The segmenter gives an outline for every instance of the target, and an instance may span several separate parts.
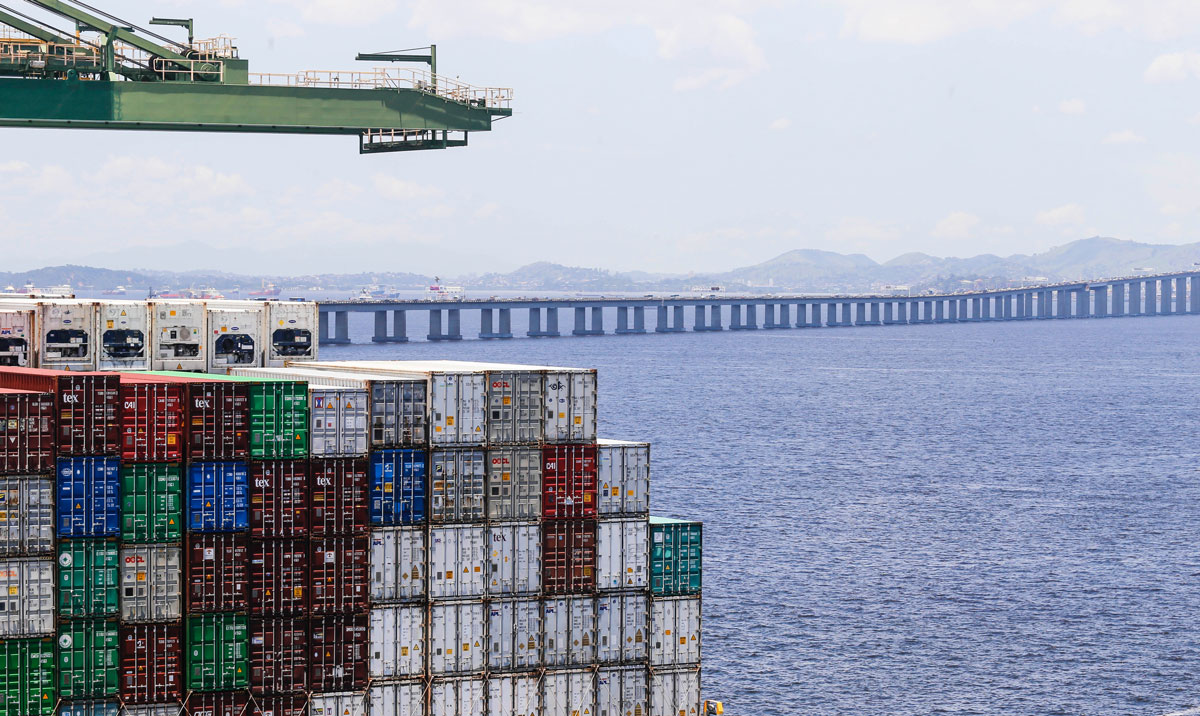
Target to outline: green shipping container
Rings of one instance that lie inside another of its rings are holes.
[[[57,700],[55,688],[55,649],[53,640],[26,639],[0,642],[0,716],[48,716],[54,712]]]
[[[702,523],[655,517],[650,517],[651,554],[650,559],[652,594],[656,596],[695,595],[701,592]]]
[[[117,615],[119,607],[118,576],[119,552],[117,542],[97,539],[77,539],[58,543],[58,602],[59,616],[67,618],[108,617]]]
[[[119,635],[117,623],[100,620],[78,620],[65,623],[60,626],[58,640],[58,674],[59,694],[62,699],[81,699],[103,697],[115,695],[118,689],[118,659]]]
[[[121,467],[122,521],[122,541],[126,543],[158,543],[177,542],[182,540],[182,466],[178,464],[145,463],[141,464],[126,463]]]
[[[216,691],[248,688],[248,620],[245,615],[225,614],[208,614],[187,616],[187,689],[198,691]]]

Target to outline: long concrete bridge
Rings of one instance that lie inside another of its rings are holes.
[[[1200,314],[1200,271],[1101,280],[937,295],[898,296],[876,295],[835,296],[772,295],[760,296],[707,295],[703,296],[483,299],[443,300],[349,300],[320,302],[320,342],[327,345],[350,344],[349,313],[374,313],[374,343],[408,342],[407,311],[429,311],[428,341],[462,341],[462,311],[480,311],[480,339],[512,339],[512,311],[528,310],[528,337],[560,337],[560,310],[573,311],[574,322],[569,336],[605,335],[604,309],[616,308],[615,334],[671,333],[687,331],[687,311],[691,308],[693,331],[724,331],[727,315],[729,330],[867,326],[913,324]],[[647,327],[646,312],[654,314],[653,329]]]

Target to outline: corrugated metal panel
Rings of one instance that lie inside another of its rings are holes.
[[[365,390],[316,386],[310,386],[311,440],[311,451],[314,456],[336,457],[367,455],[369,432],[368,428],[369,408],[369,398]]]
[[[426,521],[426,452],[419,450],[384,450],[371,454],[371,524],[378,525],[418,524]]]
[[[350,613],[367,610],[368,604],[369,541],[366,536],[328,537],[312,540],[310,563],[312,571],[312,585],[310,607],[311,613],[315,615]]]
[[[307,457],[309,453],[310,433],[310,415],[307,383],[293,381],[256,381],[249,384],[250,436],[250,457],[256,459],[293,459]]]
[[[547,373],[545,387],[546,402],[545,435],[546,442],[561,443],[595,441],[597,436],[597,383],[595,370],[558,370]]]
[[[485,704],[486,682],[481,676],[477,678],[435,679],[431,682],[430,695],[430,716],[484,716]]]
[[[543,543],[542,558],[543,570],[543,591],[547,594],[578,594],[595,592],[596,538],[596,520],[561,520],[542,524]]]
[[[541,650],[543,635],[541,601],[535,598],[519,600],[494,600],[489,603],[489,641],[487,662],[489,670],[499,671],[528,670],[541,666]]]
[[[649,660],[653,667],[687,666],[701,664],[701,597],[673,597],[669,598],[654,598],[651,603]]]
[[[543,448],[543,516],[547,519],[593,518],[596,514],[597,492],[596,445],[550,445]]]
[[[597,524],[597,587],[601,590],[646,590],[649,586],[649,526],[645,519],[599,520]]]
[[[127,703],[120,709],[119,716],[179,716],[183,713],[181,704],[177,703],[138,705]]]
[[[183,705],[184,713],[188,716],[243,716],[248,705],[249,697],[244,691],[208,693],[195,693],[189,694]]]
[[[541,712],[539,676],[532,674],[520,674],[516,675],[492,676],[488,679],[488,716],[540,716]]]
[[[406,682],[378,684],[372,686],[368,693],[369,716],[425,716],[425,684],[419,681],[410,681]]]
[[[618,668],[602,668],[598,670],[596,679],[597,689],[597,716],[625,716],[635,714],[646,714],[648,707],[648,671],[643,667],[622,667]]]
[[[33,392],[5,389],[0,391],[0,473],[21,475],[48,474],[54,470],[55,443],[57,433],[55,427],[55,395],[49,392]]]
[[[188,530],[200,532],[215,532],[238,531],[247,529],[249,524],[248,481],[248,469],[245,463],[235,462],[207,462],[190,464],[188,468]]]
[[[170,621],[179,619],[182,614],[182,549],[178,547],[150,545],[122,548],[120,552],[120,609],[122,622]]]
[[[114,374],[78,374],[58,377],[57,407],[58,411],[56,422],[58,430],[57,452],[59,457],[78,456],[116,455],[120,453],[121,441],[119,378]]]
[[[102,620],[78,620],[64,623],[60,629],[57,643],[58,647],[59,697],[65,699],[85,699],[115,696],[118,690],[119,646],[119,631],[116,623]]]
[[[429,437],[427,408],[428,383],[424,381],[371,380],[371,440],[373,448],[386,448],[425,445]]]
[[[368,682],[368,615],[315,617],[311,623],[310,660],[310,686],[313,691],[326,692],[364,688]]]
[[[646,663],[648,654],[649,614],[649,598],[643,594],[608,594],[597,597],[597,623],[598,629],[597,658],[600,663],[613,664]]]
[[[122,439],[121,456],[123,460],[138,462],[177,461],[183,459],[185,444],[184,433],[186,400],[184,386],[177,383],[121,380],[120,389],[122,412],[121,417]]]
[[[542,681],[542,692],[543,716],[581,716],[595,713],[596,699],[593,671],[549,671],[544,674]]]
[[[700,690],[700,669],[696,668],[680,671],[669,671],[655,670],[650,679],[649,716],[697,716],[701,715]]]
[[[122,700],[128,704],[152,704],[179,700],[183,695],[183,675],[184,653],[182,630],[179,625],[155,624],[133,626],[122,625],[120,629],[121,643],[121,672],[119,693]]]
[[[54,640],[42,640],[12,640],[0,642],[0,664],[5,665],[0,671],[0,701],[6,706],[6,712],[15,716],[48,716],[54,712],[56,700]]]
[[[26,309],[22,310],[0,310],[0,366],[27,367],[33,365],[35,338],[34,331],[35,319],[33,310]]]
[[[698,522],[688,522],[650,517],[651,552],[650,563],[652,593],[657,596],[684,595],[700,594],[702,584],[702,525]]]
[[[249,552],[248,539],[245,534],[188,534],[187,539],[186,599],[185,603],[188,613],[207,613],[244,611],[248,605]]]
[[[317,334],[319,317],[317,304],[313,302],[293,301],[268,301],[266,305],[266,353],[263,363],[268,366],[282,366],[287,360],[316,360],[318,349]]]
[[[650,447],[648,443],[640,443],[606,440],[599,440],[597,450],[598,492],[597,513],[602,516],[633,515],[647,514],[649,510],[649,497]]]
[[[9,637],[53,635],[55,631],[54,577],[54,561],[49,559],[23,559],[0,561],[0,637]]]
[[[369,463],[364,459],[342,459],[314,459],[310,461],[311,517],[310,528],[313,537],[341,534],[367,533],[370,524],[369,515],[370,500],[369,483]]]
[[[485,517],[485,487],[486,464],[484,451],[479,449],[433,450],[430,455],[430,521],[436,523],[457,523],[483,521]]]
[[[243,689],[249,686],[249,637],[248,620],[246,616],[233,614],[208,614],[187,616],[187,689],[205,691]]]
[[[309,531],[309,512],[308,505],[309,483],[309,462],[305,460],[269,460],[252,462],[250,468],[249,499],[250,508],[249,521],[251,533],[254,537],[269,538],[305,537]]]
[[[182,466],[178,464],[158,463],[146,463],[136,464],[124,463],[121,468],[121,519],[122,523],[121,538],[124,543],[160,543],[181,541],[183,532]]]
[[[545,374],[539,371],[495,371],[487,374],[487,440],[489,445],[508,444],[535,444],[541,442],[544,435],[543,416],[546,399],[545,390]]]
[[[308,690],[309,623],[306,618],[251,618],[249,643],[250,689],[255,694],[302,692]]]
[[[58,299],[53,301],[39,302],[38,313],[40,365],[45,368],[78,371],[92,370],[96,368],[97,341],[95,301]]]
[[[242,366],[261,366],[264,352],[262,306],[258,305],[252,310],[236,310],[219,308],[207,310],[208,342],[205,348],[207,357],[207,372],[220,374],[233,367]]]
[[[310,716],[367,716],[366,692],[362,693],[312,694],[310,701]]]
[[[486,593],[487,580],[485,571],[486,549],[486,535],[484,526],[449,526],[431,528],[429,532],[429,595],[431,599],[452,599],[482,596]]]
[[[540,526],[536,522],[528,523],[493,523],[488,528],[488,594],[493,595],[511,596],[538,593],[541,588],[542,560],[542,543]]]
[[[435,604],[431,606],[429,646],[430,669],[433,674],[465,673],[483,671],[485,652],[486,617],[483,603],[478,602]]]
[[[111,541],[95,539],[81,539],[61,542],[58,547],[58,610],[61,616],[71,618],[102,617],[115,616],[118,612],[118,567],[120,559],[117,544]]]
[[[542,518],[542,450],[536,447],[503,447],[487,450],[488,471],[487,475],[488,515],[490,520],[530,520]]]
[[[153,316],[150,346],[153,370],[207,371],[206,355],[203,350],[207,332],[206,310],[201,302],[175,301],[150,301],[149,305]]]
[[[372,603],[382,603],[422,598],[427,594],[426,570],[427,566],[426,534],[424,528],[417,527],[378,528],[371,531],[370,563],[371,567],[370,596]]]
[[[149,305],[143,301],[111,301],[103,300],[97,303],[98,365],[99,370],[147,370],[151,368],[150,353],[150,332],[151,316]]]
[[[399,605],[395,606],[376,606],[372,608],[369,617],[369,672],[372,679],[387,679],[401,677],[419,677],[424,675],[425,667],[426,611],[424,605]]]
[[[482,445],[486,440],[486,376],[482,373],[433,373],[427,376],[429,388],[428,400],[431,432],[430,443],[438,446],[461,445]]]
[[[274,615],[305,615],[308,611],[308,600],[311,584],[308,542],[303,539],[283,539],[279,540],[251,540],[250,545],[249,584],[249,611],[253,614]]]
[[[116,701],[96,701],[89,701],[61,702],[58,711],[58,716],[119,716],[121,709],[120,703]]]
[[[546,666],[580,666],[596,662],[596,645],[597,633],[595,600],[591,597],[546,598],[543,603],[544,649],[544,662]]]
[[[54,484],[52,480],[40,477],[0,477],[0,556],[25,556],[52,555],[55,526],[54,509]]]
[[[309,695],[302,693],[285,695],[256,695],[252,701],[247,712],[248,716],[306,716],[309,712],[308,707]]]
[[[57,537],[115,537],[120,535],[120,485],[119,460],[115,458],[79,457],[58,460],[57,473],[57,506],[58,518]]]
[[[242,460],[249,456],[250,442],[249,386],[245,383],[222,381],[207,381],[187,384],[188,398],[188,459],[194,461]]]

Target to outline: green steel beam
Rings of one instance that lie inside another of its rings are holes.
[[[77,8],[59,0],[27,0],[30,2],[52,12],[86,25],[112,38],[118,39],[149,54],[167,59],[185,61],[187,58],[171,49],[145,39],[127,29]]]

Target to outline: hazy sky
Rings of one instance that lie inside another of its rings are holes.
[[[256,72],[355,68],[355,52],[391,50],[438,42],[440,70],[472,84],[515,87],[514,114],[461,149],[359,157],[355,138],[0,129],[0,211],[8,269],[71,262],[130,267],[303,271],[407,270],[443,274],[507,270],[537,260],[619,269],[703,271],[754,263],[796,247],[863,253],[881,261],[912,250],[944,255],[1031,252],[1094,234],[1175,244],[1192,241],[1200,223],[1200,3],[1193,0],[776,0],[225,0],[221,2],[93,0],[107,10],[142,24],[153,14],[195,15],[198,38],[228,32]]]

